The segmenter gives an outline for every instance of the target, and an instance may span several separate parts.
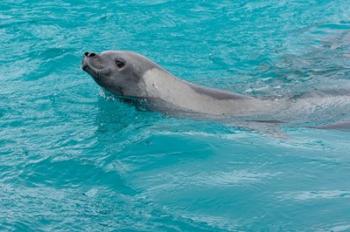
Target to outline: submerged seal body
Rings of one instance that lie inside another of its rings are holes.
[[[264,100],[220,90],[197,85],[178,78],[147,58],[137,53],[126,51],[106,51],[99,54],[87,52],[85,52],[82,63],[82,69],[92,76],[96,83],[108,91],[121,97],[141,100],[151,109],[170,113],[175,112],[180,112],[190,114],[205,115],[211,117],[219,117],[242,116],[272,114],[281,110],[287,106],[286,101],[282,100]]]

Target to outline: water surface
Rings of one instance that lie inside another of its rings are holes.
[[[181,2],[168,0],[146,1],[68,1],[2,0],[0,6],[0,230],[9,231],[304,231],[350,231],[350,157],[349,132],[318,130],[298,126],[282,128],[288,139],[280,139],[220,123],[170,117],[154,112],[137,111],[134,107],[105,96],[89,76],[79,69],[83,51],[100,51],[114,49],[133,50],[148,56],[176,75],[193,82],[245,94],[260,96],[288,96],[326,87],[343,88],[349,86],[350,70],[350,8],[347,0],[289,1],[191,1]],[[314,113],[312,121],[350,119],[349,109],[335,106],[326,113]]]

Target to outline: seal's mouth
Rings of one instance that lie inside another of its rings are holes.
[[[86,57],[84,57],[81,64],[81,69],[86,72],[89,72],[90,69],[90,71],[93,69],[91,69],[87,60]]]
[[[88,65],[86,64],[82,64],[81,67],[82,70],[87,71],[88,67]]]
[[[81,62],[81,69],[85,71],[86,71],[86,69],[88,66],[87,62],[85,58],[84,56]]]
[[[85,52],[82,58],[81,67],[82,70],[87,71],[88,65],[88,60],[87,62],[88,55],[87,57],[87,52]]]
[[[84,57],[81,64],[81,69],[87,73],[96,80],[97,79],[101,78],[100,77],[98,70],[94,68],[93,64],[90,63],[89,57]]]

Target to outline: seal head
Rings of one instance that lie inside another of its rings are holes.
[[[97,84],[109,91],[117,95],[125,96],[140,97],[144,97],[144,88],[142,88],[142,75],[148,70],[159,66],[141,55],[132,52],[122,51],[106,51],[99,54],[91,52],[85,52],[83,56],[82,65],[82,69],[93,77]]]

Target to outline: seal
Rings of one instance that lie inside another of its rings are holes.
[[[180,113],[218,118],[236,116],[244,116],[272,114],[278,112],[289,106],[284,99],[261,99],[212,88],[197,85],[178,78],[151,60],[137,53],[126,51],[106,51],[99,54],[91,52],[85,52],[83,56],[82,65],[82,69],[93,77],[97,84],[106,90],[124,99],[134,102],[143,102],[146,107],[150,109],[167,113]]]

